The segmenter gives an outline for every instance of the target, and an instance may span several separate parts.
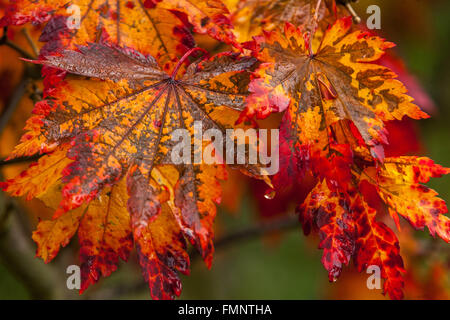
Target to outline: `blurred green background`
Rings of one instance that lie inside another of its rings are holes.
[[[320,263],[321,251],[316,249],[318,242],[317,238],[305,238],[299,229],[285,232],[276,239],[262,239],[258,237],[217,250],[212,270],[207,270],[199,258],[193,261],[191,275],[182,277],[183,283],[183,292],[180,299],[302,299],[341,298],[333,289],[340,284],[329,284],[326,272]],[[396,51],[432,98],[437,108],[431,119],[420,121],[421,139],[425,147],[425,154],[444,166],[450,166],[450,17],[450,1],[408,0],[371,1],[369,0],[353,5],[365,22],[367,15],[364,10],[368,5],[377,4],[381,7],[382,27],[381,33],[387,39],[397,44]],[[137,298],[148,299],[149,296],[137,267],[133,264],[122,264],[119,271],[86,292],[87,298]],[[238,215],[230,215],[221,209],[218,214],[219,224],[223,230],[240,230],[258,220],[255,206],[247,190]],[[4,265],[0,263],[0,299],[25,299],[30,297],[29,291]],[[432,180],[429,185],[438,191],[442,198],[450,204],[450,177]],[[55,267],[53,271],[64,280],[65,269]],[[353,280],[363,285],[366,280],[366,275],[361,275]],[[78,298],[75,292],[65,292],[65,297]],[[107,288],[120,286],[122,289],[109,292]],[[68,260],[76,261],[74,256],[70,256]],[[339,282],[347,275],[343,274]],[[423,237],[430,237],[424,233]]]

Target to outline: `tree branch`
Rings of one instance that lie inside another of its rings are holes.
[[[226,235],[217,240],[214,245],[216,249],[224,248],[233,244],[254,239],[261,236],[271,234],[277,232],[287,231],[299,227],[300,223],[297,217],[288,216],[274,221],[259,223]],[[85,298],[96,299],[117,299],[118,297],[128,295],[140,291],[145,290],[149,287],[145,281],[139,281],[132,283],[127,283],[124,285],[120,285],[99,290],[85,296]],[[193,260],[201,257],[197,250],[193,249],[189,253],[191,260]]]
[[[234,243],[238,242],[251,240],[258,237],[271,234],[277,232],[286,231],[300,226],[299,222],[298,217],[289,216],[273,221],[259,223],[237,231],[224,236],[215,241],[214,244],[215,249],[224,248]],[[194,249],[190,251],[190,256],[192,260],[201,257],[197,250]]]
[[[38,160],[40,158],[46,154],[33,154],[35,155],[29,156],[20,157],[9,159],[10,160],[2,159],[0,161],[0,166],[15,164],[20,163],[24,163]]]

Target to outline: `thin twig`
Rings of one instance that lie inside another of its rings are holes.
[[[39,55],[39,49],[38,49],[36,44],[31,37],[27,28],[23,28],[22,31],[22,32],[27,40],[34,53],[35,57],[38,57]]]
[[[19,46],[9,40],[7,36],[7,32],[8,28],[6,27],[4,27],[3,31],[3,35],[0,39],[0,45],[5,45],[13,49],[19,53],[23,58],[26,58],[32,60],[36,58],[34,57],[25,50]]]
[[[6,28],[5,26],[3,35],[0,39],[0,45],[5,45],[13,49],[19,53],[23,58],[28,58],[26,59],[34,60],[35,58],[25,50],[19,46],[9,40],[7,36],[7,26]]]
[[[318,19],[318,14],[322,0],[318,0],[317,3],[315,10],[314,17],[314,19],[317,23]]]
[[[3,44],[13,49],[19,53],[22,57],[30,60],[34,60],[35,58],[34,56],[30,54],[19,46],[9,40],[6,40]]]

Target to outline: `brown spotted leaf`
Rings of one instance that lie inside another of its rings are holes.
[[[177,129],[187,129],[194,141],[194,122],[201,124],[203,130],[214,128],[222,131],[233,124],[237,118],[239,112],[233,110],[241,110],[247,92],[248,74],[242,70],[254,64],[254,59],[244,58],[240,59],[235,55],[223,54],[215,57],[199,65],[191,65],[187,73],[180,79],[175,79],[159,69],[151,58],[145,60],[132,57],[121,51],[106,46],[93,44],[90,48],[81,48],[81,52],[67,51],[63,57],[53,56],[42,62],[48,65],[64,69],[86,76],[96,76],[107,81],[79,79],[70,79],[51,97],[43,102],[48,106],[43,112],[45,117],[41,135],[45,136],[48,145],[72,138],[73,146],[69,152],[69,157],[81,157],[67,170],[76,171],[79,165],[91,167],[93,171],[88,170],[84,171],[80,181],[93,179],[88,190],[81,190],[77,196],[88,197],[90,192],[94,192],[100,184],[111,182],[122,176],[130,165],[137,164],[142,172],[150,171],[155,164],[172,163],[171,149],[179,142],[171,139],[172,132]],[[102,154],[108,157],[99,162],[95,158]],[[114,62],[112,69],[109,58]],[[93,157],[86,154],[88,150]]]
[[[406,115],[417,120],[428,116],[412,103],[412,98],[407,95],[405,87],[395,79],[396,75],[389,69],[373,63],[384,54],[384,50],[394,45],[362,31],[349,32],[351,28],[351,18],[339,19],[326,31],[320,41],[309,41],[311,35],[290,24],[286,24],[284,31],[265,32],[264,36],[255,37],[254,54],[263,62],[256,72],[259,78],[253,79],[249,89],[255,93],[249,97],[247,109],[244,115],[250,117],[255,115],[263,117],[268,114],[267,110],[283,110],[286,106],[286,101],[290,102],[282,126],[286,127],[287,135],[301,144],[315,144],[326,145],[327,129],[340,120],[349,120],[354,124],[366,145],[370,147],[374,156],[383,159],[381,144],[387,142],[383,121],[399,119]],[[260,99],[263,94],[270,99]]]

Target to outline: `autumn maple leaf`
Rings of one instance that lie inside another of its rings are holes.
[[[156,6],[181,13],[186,15],[188,20],[193,25],[195,33],[208,34],[212,37],[218,40],[232,45],[240,49],[240,45],[236,40],[232,30],[233,27],[228,16],[229,12],[224,3],[220,0],[211,0],[207,1],[199,0],[151,0],[148,2],[154,2]]]
[[[360,174],[361,181],[366,181],[373,184],[377,187],[377,191],[380,197],[387,206],[390,214],[399,227],[398,214],[404,217],[413,226],[417,229],[423,230],[425,226],[429,229],[430,234],[433,236],[437,235],[447,242],[450,242],[450,219],[445,215],[448,211],[445,201],[437,197],[437,193],[433,190],[423,185],[423,183],[427,183],[432,177],[440,177],[450,173],[450,169],[446,168],[434,163],[431,159],[424,157],[402,156],[402,157],[385,158],[383,165],[378,168],[368,167]]]
[[[368,166],[361,172],[354,172],[355,180],[359,181],[359,190],[365,190],[362,184],[368,183],[373,185],[374,189],[394,220],[398,228],[400,228],[398,215],[402,216],[415,228],[422,231],[426,225],[433,238],[437,235],[446,242],[450,242],[450,219],[445,215],[448,211],[446,204],[442,199],[438,198],[436,192],[423,185],[429,181],[431,177],[438,177],[450,173],[450,169],[435,164],[431,159],[424,157],[402,157],[386,158],[379,167]],[[403,298],[402,290],[404,281],[399,276],[399,272],[404,272],[399,254],[398,241],[392,231],[379,222],[370,222],[371,217],[375,217],[375,211],[363,203],[360,210],[363,214],[357,219],[357,227],[359,231],[355,254],[355,262],[360,272],[369,265],[381,265],[382,278],[385,278],[384,290],[394,299]],[[366,236],[371,234],[375,237],[372,240]],[[363,195],[368,196],[366,191]],[[368,229],[371,233],[367,234]]]
[[[382,279],[385,279],[384,286],[384,292],[389,294],[392,299],[400,299],[404,296],[402,290],[404,285],[403,274],[405,272],[397,238],[393,232],[383,223],[376,220],[376,211],[367,204],[362,194],[357,189],[350,186],[346,190],[324,181],[318,183],[298,210],[305,234],[317,229],[321,238],[319,248],[323,249],[322,262],[329,274],[330,281],[335,281],[340,274],[344,265],[348,264],[352,257],[358,269],[362,271],[373,265],[380,267]],[[417,229],[423,229],[426,225],[433,236],[438,235],[445,241],[449,243],[450,229],[450,219],[444,215],[447,211],[444,201],[436,197],[436,193],[418,182],[428,182],[430,177],[437,177],[449,173],[449,169],[434,164],[430,159],[413,157],[402,157],[398,158],[388,158],[377,176],[368,176],[378,171],[373,167],[367,167],[362,175],[355,174],[354,180],[373,184],[398,225],[397,213],[403,216]],[[395,182],[388,179],[400,179]],[[359,190],[365,189],[360,186]]]
[[[329,274],[330,281],[335,281],[341,273],[343,266],[348,264],[354,252],[355,242],[355,227],[351,211],[347,210],[350,208],[350,201],[345,194],[330,190],[325,180],[318,183],[305,200],[301,206],[297,209],[303,226],[304,233],[307,234],[313,229],[318,229],[321,239],[319,248],[324,249],[322,262]]]
[[[318,38],[287,23],[283,33],[279,30],[266,32],[247,45],[262,62],[255,73],[249,89],[252,93],[247,99],[247,109],[241,116],[240,120],[254,117],[263,118],[275,111],[285,111],[280,127],[280,171],[273,179],[275,188],[279,189],[310,173],[319,181],[298,209],[305,233],[313,229],[319,232],[321,239],[319,246],[324,250],[322,262],[328,272],[330,281],[335,281],[352,257],[360,271],[371,265],[379,266],[384,280],[384,292],[394,299],[402,298],[404,281],[402,276],[404,269],[397,238],[387,226],[376,220],[376,210],[368,205],[359,185],[363,181],[372,185],[398,225],[398,214],[404,217],[416,228],[428,227],[432,235],[438,235],[448,243],[450,228],[446,205],[435,192],[420,184],[428,182],[429,178],[441,176],[449,171],[426,158],[406,157],[384,159],[383,144],[387,143],[384,121],[399,120],[406,116],[416,119],[428,117],[412,101],[392,71],[375,63],[392,44],[380,38],[361,31],[351,32],[351,18],[339,19]]]
[[[151,295],[155,299],[170,299],[181,293],[181,283],[177,272],[189,274],[189,258],[186,252],[186,244],[181,229],[167,204],[162,205],[161,212],[151,224],[147,220],[131,219],[127,207],[128,195],[125,179],[118,184],[104,189],[99,197],[90,203],[68,212],[56,219],[39,222],[37,229],[33,233],[33,240],[38,244],[37,253],[46,263],[52,260],[58,253],[60,247],[67,245],[72,237],[78,232],[78,236],[80,248],[79,254],[81,273],[81,284],[80,293],[87,289],[89,285],[97,282],[101,276],[106,277],[116,270],[120,258],[127,262],[135,240],[139,261],[142,265],[144,278],[149,282]],[[39,197],[49,207],[57,207],[61,194],[61,184],[57,184]]]
[[[383,146],[389,142],[385,122],[407,117],[418,119],[428,117],[415,104],[393,71],[380,64],[386,50],[395,45],[375,35],[352,27],[351,17],[336,20],[347,12],[333,0],[263,1],[243,0],[236,5],[231,18],[237,29],[233,33],[228,11],[222,0],[42,0],[13,0],[0,20],[0,26],[46,23],[39,39],[45,43],[35,63],[43,65],[44,99],[36,104],[20,142],[9,157],[42,156],[17,177],[0,183],[0,187],[12,195],[40,199],[56,212],[52,220],[40,221],[33,235],[38,255],[47,263],[77,234],[80,248],[81,292],[116,270],[120,260],[127,261],[134,246],[153,299],[172,299],[181,294],[180,273],[189,274],[188,242],[196,248],[209,268],[212,264],[215,209],[222,196],[219,182],[226,178],[225,166],[220,163],[199,162],[194,159],[208,149],[215,160],[225,160],[230,150],[213,144],[198,132],[211,129],[225,136],[228,129],[244,128],[256,118],[262,119],[274,112],[284,112],[280,127],[280,170],[273,178],[268,198],[291,187],[300,202],[296,209],[306,235],[314,229],[320,236],[319,248],[323,250],[322,261],[330,281],[336,281],[345,266],[353,261],[360,272],[373,265],[380,268],[384,291],[393,299],[402,299],[405,270],[396,233],[388,227],[389,215],[400,230],[400,216],[417,229],[428,228],[430,234],[450,243],[450,221],[445,203],[434,191],[423,185],[432,177],[441,177],[450,171],[425,157],[385,157]],[[244,47],[252,52],[253,58],[227,52],[188,63],[190,56],[204,49],[196,48],[190,31],[206,34],[243,52]],[[238,167],[246,174],[269,182],[262,166],[245,162]],[[234,144],[245,143],[246,156],[254,146],[246,141],[245,132],[234,130]],[[181,128],[190,140],[182,151],[173,136]],[[179,163],[172,158],[181,152],[190,160]],[[72,19],[79,9],[80,21]]]
[[[300,27],[306,31],[310,31],[317,27],[317,21],[324,25],[334,22],[334,14],[338,9],[334,0],[325,0],[321,1],[315,0],[296,0],[298,1],[286,0],[273,1],[267,0],[244,0],[238,2],[232,13],[232,19],[235,27],[234,31],[241,42],[250,41],[251,37],[261,34],[262,30],[270,31],[278,28],[288,22]],[[339,7],[339,11],[344,10]]]
[[[192,65],[182,79],[176,80],[159,69],[154,61],[131,56],[126,52],[117,50],[106,46],[94,44],[90,47],[82,48],[81,52],[67,51],[62,57],[52,56],[41,63],[79,74],[111,81],[71,80],[56,93],[53,98],[46,100],[46,108],[40,108],[41,113],[46,111],[42,134],[48,140],[47,145],[69,138],[75,141],[69,153],[69,158],[90,153],[94,156],[103,154],[107,156],[102,163],[88,157],[78,159],[77,166],[92,168],[92,172],[84,171],[84,177],[80,179],[77,174],[72,175],[75,181],[67,186],[65,190],[71,190],[67,203],[69,210],[95,195],[95,189],[106,183],[111,183],[121,176],[124,169],[137,163],[141,172],[150,172],[156,164],[171,163],[171,156],[170,152],[175,144],[170,138],[172,132],[178,128],[188,129],[194,137],[192,124],[196,121],[201,121],[205,129],[214,128],[222,131],[234,123],[237,113],[229,108],[241,110],[245,98],[248,73],[241,71],[255,63],[251,58],[236,59],[236,55],[221,54],[203,65]],[[89,181],[89,191],[78,186],[83,181]],[[73,163],[69,171],[78,170]],[[137,109],[135,105],[143,106]],[[71,176],[68,171],[66,176]]]
[[[179,230],[200,252],[209,267],[211,263],[213,248],[212,226],[216,210],[215,205],[220,199],[220,186],[217,180],[225,178],[222,165],[200,163],[174,164],[171,157],[176,142],[170,138],[175,129],[187,129],[192,143],[196,138],[194,121],[201,122],[204,130],[215,129],[223,132],[234,125],[244,105],[250,73],[245,71],[255,63],[255,58],[239,58],[237,54],[223,53],[201,62],[191,64],[183,76],[176,78],[178,66],[170,76],[160,69],[152,57],[146,57],[130,49],[119,49],[100,44],[92,44],[88,47],[80,47],[80,51],[64,51],[61,55],[48,57],[40,63],[81,75],[105,80],[70,78],[53,92],[53,96],[37,104],[33,123],[40,124],[33,127],[17,150],[44,150],[47,154],[18,177],[3,184],[4,189],[17,195],[42,196],[52,185],[61,184],[62,199],[57,206],[55,218],[65,221],[65,217],[93,202],[94,209],[89,205],[81,223],[90,229],[97,211],[106,209],[108,201],[125,203],[131,217],[132,231],[146,279],[149,283],[153,298],[163,298],[180,294],[179,285],[172,273],[176,270],[186,272],[188,264],[182,252],[175,256],[183,260],[183,269],[171,265],[169,260],[161,260],[158,265],[166,271],[160,276],[155,268],[155,256],[159,249],[152,248],[148,241],[158,241],[153,234],[153,222],[159,219],[166,221],[168,217],[158,218],[164,210],[165,217],[169,208]],[[104,263],[117,264],[117,256],[125,256],[117,245],[105,244],[115,252],[110,258],[98,252],[95,239],[88,239],[82,244],[81,261],[90,267],[84,271],[82,288],[98,280],[98,274],[109,275],[112,269],[105,269]],[[113,198],[115,186],[122,183],[126,176],[127,197],[120,192],[120,199]],[[244,165],[246,173],[258,174],[256,167]],[[87,238],[94,232],[81,229],[78,235]],[[168,242],[166,251],[171,249],[170,240],[160,240]],[[42,257],[54,257],[53,252]],[[45,248],[47,241],[38,243]],[[176,236],[172,237],[177,241],[182,241]]]
[[[445,215],[448,211],[444,201],[437,197],[437,193],[421,184],[428,182],[431,177],[438,177],[450,173],[450,169],[437,165],[430,159],[423,157],[398,157],[394,158],[386,158],[384,163],[377,166],[366,166],[362,171],[355,164],[351,165],[351,176],[346,178],[339,177],[337,173],[329,175],[317,173],[321,180],[310,193],[306,199],[297,209],[306,235],[312,230],[318,231],[321,238],[319,248],[324,249],[322,262],[329,274],[330,281],[335,281],[352,257],[360,272],[372,265],[380,266],[381,276],[385,279],[384,292],[389,294],[392,299],[399,299],[403,297],[402,289],[404,284],[403,276],[404,270],[397,237],[387,226],[376,220],[377,212],[366,203],[366,198],[375,196],[369,192],[375,191],[400,229],[398,214],[402,216],[414,227],[421,230],[427,226],[432,236],[439,235],[445,242],[450,242],[450,219]],[[363,186],[363,184],[371,185],[372,189]]]

